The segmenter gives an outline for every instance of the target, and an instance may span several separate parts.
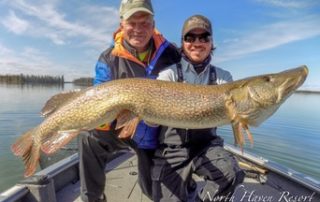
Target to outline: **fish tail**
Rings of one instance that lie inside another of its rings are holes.
[[[40,145],[33,144],[29,151],[30,152],[25,153],[25,155],[23,155],[23,159],[25,167],[24,177],[28,177],[34,174],[37,168],[38,163],[40,158]]]
[[[35,128],[30,130],[25,133],[19,138],[17,140],[11,147],[12,152],[17,156],[21,156],[24,162],[25,167],[25,171],[24,176],[27,177],[32,175],[36,170],[37,166],[40,156],[40,144],[36,144],[35,139],[33,139],[37,137],[38,130],[39,129]]]
[[[31,149],[33,142],[33,136],[35,129],[35,128],[28,131],[18,138],[15,143],[11,146],[11,149],[14,154],[14,155],[19,156],[23,156]]]

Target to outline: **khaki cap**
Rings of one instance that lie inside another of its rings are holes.
[[[185,21],[182,32],[182,37],[183,37],[189,32],[194,29],[199,28],[201,28],[205,30],[212,35],[212,28],[211,23],[209,19],[201,15],[194,15],[190,17]]]
[[[121,3],[119,11],[120,13],[120,17],[121,19],[126,20],[129,18],[134,14],[139,11],[145,12],[150,14],[154,16],[154,12],[152,6],[151,0],[122,0]]]

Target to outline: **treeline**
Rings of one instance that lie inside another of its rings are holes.
[[[296,90],[295,93],[308,94],[320,94],[320,90]]]
[[[39,75],[27,75],[22,74],[18,75],[0,75],[0,83],[13,84],[22,84],[20,85],[27,84],[48,84],[63,85],[64,83],[64,76],[57,76]]]
[[[81,78],[73,80],[73,83],[77,85],[92,86],[93,84],[93,78],[89,77],[81,77]]]

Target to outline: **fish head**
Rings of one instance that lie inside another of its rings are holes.
[[[308,74],[308,69],[305,65],[297,68],[284,71],[279,73],[262,75],[242,80],[241,87],[238,91],[233,92],[233,99],[236,103],[235,105],[238,116],[247,123],[251,125],[258,126],[265,120],[272,115],[289,96],[299,87],[303,84]]]
[[[303,84],[308,74],[308,69],[305,65],[297,68],[288,70],[278,73],[265,75],[256,77],[251,80],[247,83],[247,89],[250,97],[260,104],[261,106],[265,106],[279,104],[283,103],[295,90]]]

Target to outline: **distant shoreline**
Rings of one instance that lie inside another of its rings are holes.
[[[60,86],[65,84],[66,83],[72,83],[76,85],[80,85],[91,86],[93,83],[93,78],[91,77],[83,77],[75,79],[72,81],[65,81],[63,75],[61,76],[38,75],[26,75],[22,74],[16,75],[11,75],[7,74],[5,75],[0,75],[0,83],[8,84],[8,85],[12,84],[19,85],[58,85]]]
[[[298,90],[296,91],[295,92],[295,93],[308,94],[320,94],[320,91],[310,90]]]

